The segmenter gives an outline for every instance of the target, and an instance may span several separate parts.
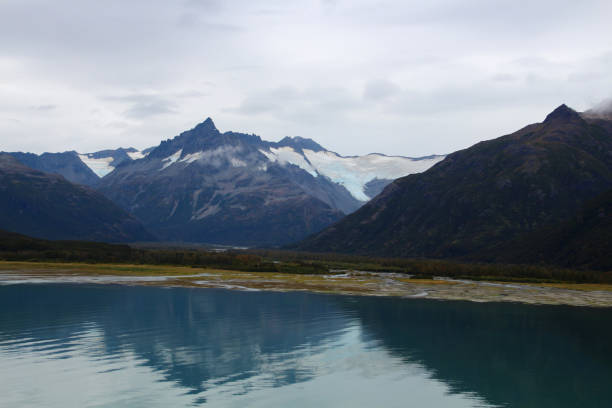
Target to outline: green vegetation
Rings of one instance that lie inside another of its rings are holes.
[[[131,247],[126,245],[76,241],[50,241],[33,238],[10,232],[0,231],[0,260],[11,261],[109,263],[155,265],[166,265],[200,267],[212,268],[250,272],[269,272],[315,274],[328,273],[329,269],[320,263],[296,259],[279,262],[254,254],[243,251],[228,251],[224,252],[200,250],[178,249],[144,249]]]
[[[435,276],[442,276],[457,279],[505,281],[512,282],[545,282],[552,283],[561,282],[584,283],[612,283],[612,272],[606,272],[586,270],[567,269],[544,265],[525,265],[490,263],[473,263],[445,260],[393,258],[381,258],[340,254],[279,251],[259,251],[260,255],[266,258],[274,258],[280,260],[291,260],[300,259],[304,262],[317,262],[331,269],[356,269],[360,270],[393,272],[409,274],[418,279],[430,279]]]
[[[9,261],[52,262],[78,262],[94,264],[109,263],[131,265],[157,265],[198,267],[249,272],[269,272],[295,274],[327,274],[331,271],[354,270],[404,273],[419,279],[430,279],[435,276],[442,276],[459,279],[525,282],[612,283],[612,272],[600,272],[585,270],[562,269],[548,266],[469,263],[441,260],[366,257],[339,254],[311,253],[274,250],[233,250],[222,252],[208,250],[182,249],[156,249],[136,248],[125,245],[121,245],[75,241],[49,241],[36,239],[13,233],[0,231],[0,260]]]
[[[591,200],[587,201],[580,211],[568,220],[539,230],[530,234],[525,234],[505,245],[501,245],[489,252],[491,260],[497,262],[508,262],[535,263],[545,259],[548,263],[557,265],[561,267],[571,267],[580,266],[587,269],[608,271],[612,270],[612,190],[609,190]]]

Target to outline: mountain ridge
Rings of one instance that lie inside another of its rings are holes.
[[[147,232],[139,222],[99,193],[88,187],[70,183],[63,176],[43,172],[29,168],[10,155],[0,153],[0,228],[34,237],[46,239],[65,239],[114,242],[155,240],[154,236]]]
[[[99,189],[112,200],[134,214],[156,233],[170,240],[242,245],[278,245],[299,239],[326,226],[358,208],[370,198],[365,191],[373,195],[390,182],[394,175],[418,171],[441,159],[437,157],[420,161],[376,155],[346,158],[329,151],[310,139],[298,137],[287,137],[278,142],[269,142],[256,135],[229,131],[221,133],[210,117],[205,121],[171,139],[164,140],[143,159],[122,164],[100,182]]]
[[[545,122],[529,125],[512,134],[477,143],[473,146],[451,154],[425,172],[400,178],[385,188],[383,192],[354,213],[295,246],[299,249],[314,251],[344,252],[393,256],[430,257],[461,257],[483,250],[493,243],[498,243],[549,224],[571,217],[585,201],[612,187],[612,122],[587,120],[564,104],[546,116]]]

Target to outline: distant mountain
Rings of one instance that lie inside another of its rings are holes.
[[[467,149],[450,154],[442,161],[424,173],[411,175],[396,180],[379,195],[353,214],[297,245],[300,250],[343,252],[394,256],[427,257],[470,257],[477,260],[480,254],[519,236],[568,219],[575,215],[586,201],[612,188],[612,122],[601,118],[584,117],[563,104],[548,115],[543,123],[532,124],[510,135],[479,143]]]
[[[141,160],[124,163],[102,179],[98,187],[101,192],[143,221],[146,226],[165,240],[241,245],[277,245],[294,241],[319,230],[355,210],[392,179],[412,172],[424,170],[443,158],[414,159],[376,155],[357,157],[343,157],[328,151],[310,139],[288,137],[278,142],[267,142],[257,136],[233,132],[220,133],[209,117],[196,127],[162,143]]]
[[[149,241],[155,239],[139,222],[99,193],[87,187],[73,184],[58,175],[44,173],[25,166],[9,154],[0,154],[0,228],[6,230],[40,238],[119,242],[134,241]]]
[[[81,154],[74,151],[70,151],[59,153],[44,153],[40,155],[31,153],[13,152],[8,153],[23,164],[34,169],[48,173],[61,175],[69,181],[75,183],[90,186],[94,186],[98,183],[99,179],[109,173],[116,167],[124,162],[138,159],[144,157],[150,150],[139,151],[133,148],[121,148],[113,150],[105,150],[92,153]]]
[[[92,153],[78,154],[81,161],[85,164],[101,178],[112,172],[115,168],[123,163],[143,158],[153,149],[151,148],[140,151],[134,148],[119,148],[112,150],[104,150]]]
[[[373,153],[362,156],[353,156],[345,157],[325,149],[310,139],[286,137],[277,143],[267,143],[262,147],[262,151],[270,161],[296,165],[314,177],[321,176],[347,189],[353,198],[359,201],[361,205],[381,192],[383,188],[394,180],[405,175],[423,172],[438,162],[444,159],[444,156],[434,155],[421,158],[411,158],[400,156],[388,156],[377,153]],[[355,209],[340,209],[347,214]]]
[[[88,166],[81,160],[75,151],[59,153],[44,153],[40,155],[30,153],[14,152],[8,153],[25,166],[47,173],[62,175],[66,179],[74,183],[91,186],[95,185],[99,180],[99,176]]]

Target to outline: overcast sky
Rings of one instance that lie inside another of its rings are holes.
[[[563,102],[581,111],[612,95],[612,1],[540,0],[436,0],[420,1],[308,0],[236,0],[0,0],[0,150],[36,152],[74,150],[88,152],[106,148],[154,146],[211,116],[221,131],[231,130],[257,134],[268,140],[278,140],[286,135],[311,137],[327,148],[345,155],[373,152],[413,156],[450,152],[515,130],[529,123],[542,121],[547,113]]]

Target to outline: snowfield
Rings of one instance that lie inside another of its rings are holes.
[[[94,157],[97,155],[99,156],[101,152],[93,153],[78,154],[78,156],[82,162],[94,172],[98,177],[102,178],[114,170],[116,166],[113,165],[115,158],[111,155],[104,157]],[[149,154],[144,154],[140,151],[134,150],[136,151],[126,151],[127,156],[132,160],[137,160],[145,157]]]
[[[305,156],[318,172],[333,181],[344,186],[355,198],[361,201],[367,201],[373,198],[366,195],[365,190],[367,183],[375,179],[384,180],[393,180],[411,174],[423,172],[445,158],[442,156],[424,159],[416,159],[398,156],[387,156],[379,154],[369,154],[364,156],[344,157],[328,151],[320,151],[304,150]]]
[[[264,163],[258,162],[255,169],[259,171],[267,171],[267,162],[277,163],[281,165],[293,165],[297,166],[314,177],[325,177],[332,181],[345,187],[355,199],[365,202],[371,199],[366,193],[368,183],[374,180],[393,180],[411,174],[423,172],[442,160],[446,156],[433,156],[426,158],[411,158],[400,156],[389,156],[375,153],[362,156],[356,156],[344,157],[330,151],[324,150],[317,151],[306,149],[297,150],[289,146],[260,148],[259,152],[265,156]],[[230,146],[222,146],[215,149],[207,150],[186,154],[181,158],[184,150],[180,149],[173,154],[161,160],[162,164],[158,171],[162,171],[176,163],[184,163],[188,165],[195,162],[203,162],[218,167],[228,162],[233,167],[248,167],[248,162],[241,156],[242,148]],[[114,170],[113,157],[94,158],[92,153],[78,155],[82,162],[101,178],[105,176]],[[148,156],[139,151],[127,152],[130,159],[135,160]]]
[[[97,158],[91,158],[86,154],[79,154],[78,156],[82,162],[86,165],[99,177],[103,177],[109,173],[115,169],[111,164],[113,160],[113,157]]]
[[[127,152],[127,155],[133,160],[141,159],[147,156],[140,151],[135,151],[133,152]]]
[[[393,180],[411,174],[423,172],[442,160],[446,156],[434,156],[430,158],[417,159],[399,156],[388,156],[380,154],[369,154],[364,156],[344,157],[329,151],[316,151],[303,149],[303,154],[290,147],[283,147],[279,148],[271,148],[267,151],[260,149],[261,153],[267,157],[269,161],[284,164],[293,164],[310,173],[313,177],[324,176],[334,182],[344,186],[356,200],[365,201],[372,199],[365,192],[366,186],[369,182],[376,179],[383,180]]]

